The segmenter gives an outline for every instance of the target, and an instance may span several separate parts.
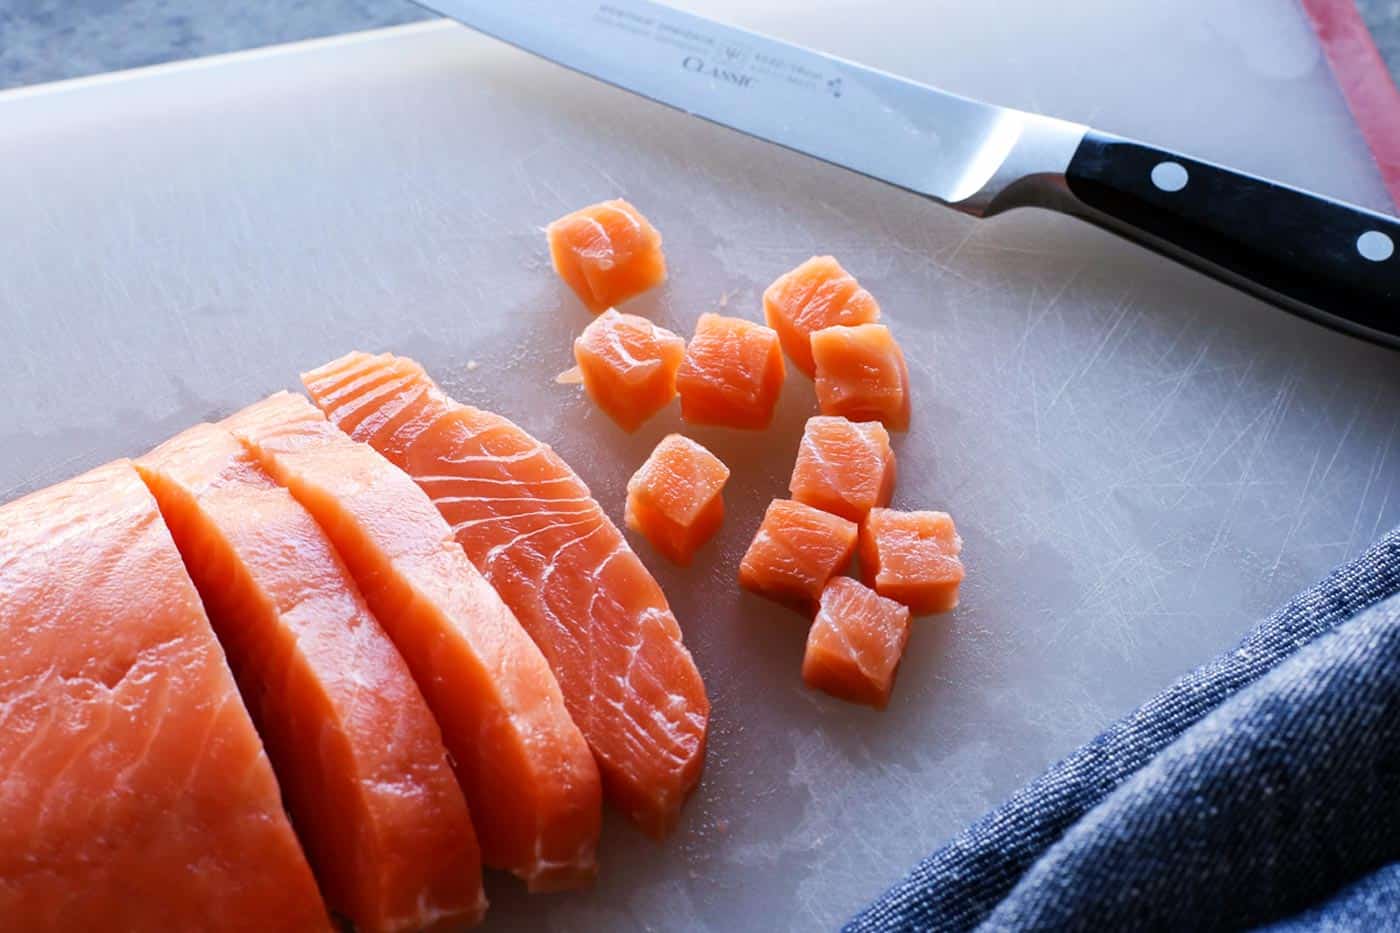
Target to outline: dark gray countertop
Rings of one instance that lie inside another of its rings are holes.
[[[240,0],[234,3],[205,0],[0,0],[0,88],[24,85],[415,21],[433,16],[405,0]]]
[[[233,3],[199,0],[0,0],[0,87],[11,87],[419,20],[432,16],[405,0],[243,0]],[[1400,0],[1357,0],[1393,73],[1400,77]]]
[[[1393,75],[1400,81],[1400,0],[1356,0]]]

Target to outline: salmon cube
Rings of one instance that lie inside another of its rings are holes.
[[[777,334],[771,328],[742,319],[708,313],[702,314],[677,375],[677,386],[681,399],[682,418],[692,423],[751,429],[765,429],[771,422],[785,376],[785,367]]]
[[[832,326],[849,326],[877,322],[880,316],[880,308],[875,299],[832,256],[818,256],[810,259],[777,279],[764,293],[763,300],[766,323],[778,333],[783,349],[796,368],[811,378],[814,374],[814,363],[810,343],[811,333]]]
[[[867,516],[860,533],[861,579],[881,595],[902,602],[918,615],[947,611],[957,607],[959,586],[965,574],[959,555],[962,543],[950,514],[936,511],[901,511],[875,507]]]
[[[854,326],[836,326],[814,332],[811,337],[811,348],[815,365],[815,389],[822,414],[843,416],[855,421],[879,421],[892,430],[907,430],[910,418],[909,376],[903,353],[886,326],[877,324],[865,324]]]
[[[676,396],[676,374],[685,352],[685,344],[682,338],[644,318],[609,309],[593,320],[574,343],[574,353],[586,391],[596,404],[625,430],[630,433],[668,404]]]
[[[857,522],[862,521],[871,508],[887,506],[891,500],[896,474],[895,456],[890,446],[889,434],[880,422],[853,422],[843,417],[817,416],[807,421],[789,486],[793,499]]]
[[[909,608],[893,600],[885,598],[855,580],[837,576],[829,582],[822,592],[819,609],[808,636],[802,669],[803,680],[809,686],[841,699],[879,709],[887,708],[895,676],[909,636],[911,614]]]
[[[689,566],[695,552],[709,540],[722,524],[724,513],[722,490],[730,474],[726,465],[702,445],[678,433],[663,438],[643,465],[629,481],[625,520],[629,528],[642,534],[668,559],[681,566]]]
[[[827,582],[849,564],[857,546],[859,528],[854,522],[795,501],[778,499],[769,504],[757,533],[741,562],[738,581],[744,588],[808,614],[813,611]]]
[[[634,206],[620,198],[588,206],[554,221],[545,229],[554,269],[595,315],[665,282],[666,266],[660,234]]]

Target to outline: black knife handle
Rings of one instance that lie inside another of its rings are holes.
[[[1151,146],[1090,130],[1077,148],[1065,176],[1069,191],[1090,210],[1081,213],[1089,220],[1327,326],[1394,347],[1400,347],[1400,220]]]

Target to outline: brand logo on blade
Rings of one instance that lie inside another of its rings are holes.
[[[751,87],[757,84],[755,78],[751,75],[720,66],[711,64],[701,57],[692,55],[684,58],[681,63],[684,70],[730,84],[745,88]]]

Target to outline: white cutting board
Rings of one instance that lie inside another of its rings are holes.
[[[1028,211],[978,223],[891,189],[629,97],[442,23],[0,96],[0,499],[121,455],[137,454],[176,430],[295,384],[296,373],[355,347],[415,354],[461,399],[504,412],[559,449],[619,519],[625,479],[662,434],[680,427],[674,408],[629,439],[554,375],[571,364],[569,341],[589,318],[550,273],[538,227],[572,207],[619,194],[634,200],[664,232],[672,282],[629,307],[688,335],[698,313],[719,307],[752,317],[767,282],[813,252],[834,252],[878,297],[910,356],[915,426],[900,442],[899,506],[951,509],[965,538],[969,578],[956,614],[918,621],[890,711],[878,715],[809,693],[799,683],[803,623],[734,587],[735,566],[767,500],[783,492],[811,389],[793,376],[773,432],[694,431],[734,466],[726,529],[690,572],[677,572],[637,545],[666,588],[712,694],[714,713],[708,770],[676,838],[658,847],[613,818],[604,833],[602,879],[589,894],[528,898],[503,878],[493,882],[493,929],[809,929],[834,926],[924,854],[1120,713],[1226,646],[1280,601],[1400,521],[1400,356],[1313,327],[1070,220]],[[1288,0],[902,2],[714,2],[686,6],[972,95],[1085,121],[1383,209],[1381,186],[1300,14]]]

